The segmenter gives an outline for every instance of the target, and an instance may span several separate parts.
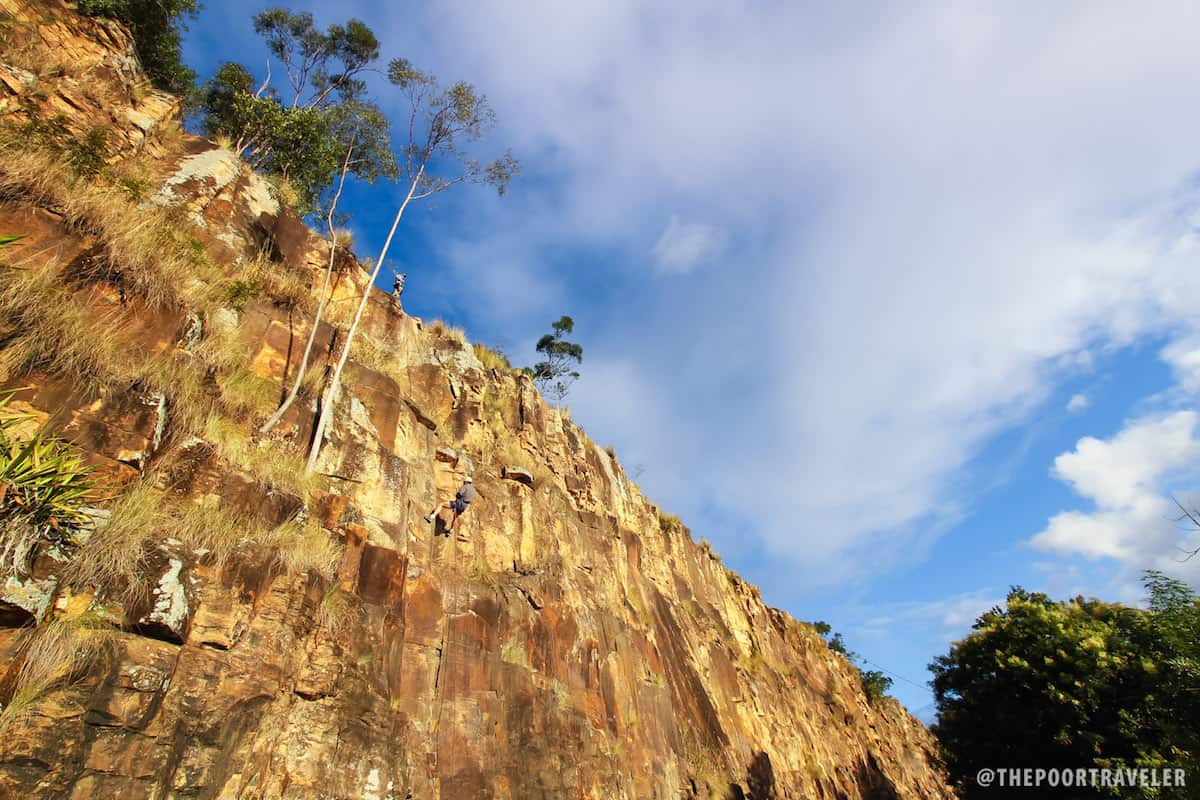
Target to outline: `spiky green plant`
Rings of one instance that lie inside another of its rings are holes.
[[[90,470],[74,447],[54,437],[47,436],[40,432],[23,436],[20,430],[37,417],[33,414],[14,410],[9,403],[17,389],[0,393],[0,517],[22,516],[43,535],[72,542],[74,529],[89,519],[82,509],[94,498],[95,489]]]

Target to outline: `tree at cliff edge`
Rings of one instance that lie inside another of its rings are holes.
[[[340,388],[341,378],[370,295],[370,288],[377,280],[400,222],[411,203],[431,197],[461,183],[479,183],[494,186],[502,196],[519,166],[510,153],[486,164],[470,158],[463,149],[465,145],[477,141],[495,125],[495,117],[485,97],[470,84],[459,81],[444,89],[433,75],[418,70],[404,58],[389,63],[387,77],[406,97],[409,107],[407,143],[398,151],[399,181],[405,192],[370,276],[368,287],[361,297],[328,386],[322,397],[320,410],[305,471],[310,474],[315,468]]]
[[[570,316],[564,315],[552,325],[553,333],[544,334],[537,344],[535,350],[544,355],[544,360],[535,364],[532,369],[534,380],[542,391],[555,397],[560,405],[569,392],[571,386],[580,376],[573,366],[582,362],[582,347],[578,344],[567,341],[564,336],[573,332],[574,322]]]

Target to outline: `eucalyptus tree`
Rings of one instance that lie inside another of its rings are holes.
[[[532,369],[534,380],[543,391],[556,396],[557,402],[561,404],[569,392],[571,385],[581,376],[573,367],[581,363],[583,351],[581,345],[566,340],[565,336],[573,332],[574,322],[570,316],[564,315],[552,325],[553,333],[544,334],[539,340],[535,349],[544,356],[544,360],[534,365]]]
[[[247,67],[231,61],[221,64],[200,93],[206,134],[227,137],[233,150],[255,168],[285,179],[297,193],[297,206],[305,213],[317,212],[318,198],[333,185],[346,150],[338,136],[339,118],[366,105],[367,86],[362,76],[379,59],[379,42],[369,27],[355,19],[320,30],[311,14],[274,7],[253,16],[255,31],[264,38],[268,51],[282,67],[288,84],[283,91],[272,85],[271,60],[267,59],[265,79],[258,85]],[[387,133],[387,121],[381,114],[368,117],[381,125],[371,138]],[[354,166],[350,173],[363,177]]]
[[[376,282],[403,216],[412,203],[430,198],[459,184],[474,183],[490,185],[502,196],[519,167],[510,152],[487,163],[472,159],[466,148],[479,140],[495,126],[495,115],[486,98],[470,84],[462,81],[443,87],[433,75],[419,70],[405,59],[394,59],[388,66],[387,79],[399,89],[407,104],[406,141],[397,151],[398,183],[403,195],[344,340],[340,354],[324,394],[306,466],[306,473],[314,471],[340,388],[342,375],[369,299],[370,289]]]
[[[301,388],[317,333],[324,314],[339,248],[336,233],[336,211],[348,174],[352,173],[369,181],[382,177],[395,179],[398,173],[387,132],[387,122],[381,110],[373,104],[352,100],[338,105],[332,115],[332,138],[342,146],[344,153],[335,190],[321,204],[329,237],[329,255],[318,300],[305,346],[294,374],[291,388],[281,405],[260,428],[261,434],[270,431],[279,421],[294,402]]]

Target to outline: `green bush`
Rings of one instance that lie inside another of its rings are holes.
[[[880,702],[893,684],[893,680],[877,670],[860,670],[863,691],[872,703]]]
[[[33,143],[44,146],[62,158],[77,176],[90,178],[95,177],[104,171],[110,152],[107,130],[100,127],[90,128],[81,138],[74,135],[65,116],[60,114],[44,119],[33,119],[19,127],[19,133]]]
[[[146,73],[157,87],[182,96],[190,96],[195,88],[195,73],[182,63],[181,35],[186,26],[186,19],[196,15],[200,7],[198,0],[78,0],[78,9],[81,14],[118,20],[126,25],[134,36],[136,51]]]

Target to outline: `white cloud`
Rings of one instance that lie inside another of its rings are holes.
[[[1172,366],[1179,381],[1181,388],[1189,392],[1200,392],[1200,334],[1181,338],[1170,343],[1162,352],[1162,359]]]
[[[1095,505],[1095,511],[1065,511],[1052,517],[1046,528],[1031,539],[1033,547],[1066,555],[1116,559],[1132,569],[1169,566],[1178,555],[1179,529],[1172,519],[1178,515],[1166,493],[1181,476],[1193,478],[1200,463],[1200,441],[1195,436],[1197,412],[1183,410],[1162,418],[1135,421],[1108,441],[1085,436],[1074,449],[1055,458],[1053,475],[1072,486],[1075,492]]]
[[[702,264],[720,256],[726,245],[726,237],[718,227],[701,223],[683,223],[677,215],[673,215],[652,249],[659,272],[667,274],[687,274]]]
[[[1070,413],[1078,413],[1087,409],[1090,405],[1090,401],[1084,394],[1076,393],[1071,397],[1066,406],[1066,410]]]
[[[412,55],[445,75],[479,80],[501,115],[501,135],[539,175],[472,223],[477,247],[452,253],[455,270],[495,268],[488,280],[471,287],[471,301],[492,325],[512,324],[511,286],[552,283],[543,309],[521,309],[519,317],[555,318],[565,302],[597,303],[587,329],[585,376],[571,401],[592,433],[625,453],[637,448],[655,498],[697,524],[718,514],[752,519],[770,553],[792,559],[812,582],[839,580],[875,561],[854,557],[885,542],[900,551],[937,517],[962,510],[951,483],[990,437],[1023,420],[1049,396],[1062,372],[1085,368],[1090,354],[1162,334],[1178,343],[1200,334],[1200,275],[1192,210],[1200,204],[1190,179],[1199,165],[1200,83],[1181,82],[1200,48],[1200,4],[979,7],[937,2],[866,13],[851,5],[769,4],[748,9],[715,2],[588,0],[571,4],[452,0],[422,19],[406,8],[395,29],[426,50]],[[659,267],[685,269],[712,259],[705,281],[651,282],[621,266],[639,261],[649,241],[664,242]],[[617,363],[650,387],[647,404],[607,402],[619,388],[586,378],[588,363]],[[707,220],[733,248],[682,247],[695,220]],[[558,267],[565,244],[602,262]],[[492,237],[518,254],[493,265],[484,263]],[[1190,359],[1181,343],[1165,354],[1183,375]],[[787,498],[786,513],[761,514],[764,498]],[[664,232],[663,209],[681,209]],[[1107,533],[1115,553],[1128,545]]]

